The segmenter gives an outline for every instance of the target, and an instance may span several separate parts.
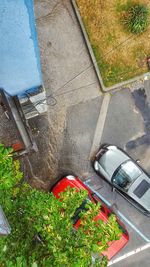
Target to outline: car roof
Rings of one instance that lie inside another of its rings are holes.
[[[95,198],[95,203],[97,198],[97,201],[101,202],[102,206],[105,206],[105,213],[108,214],[112,213],[111,211],[101,199],[90,189],[77,177],[71,176],[73,175],[69,175],[59,180],[55,186],[53,187],[52,191],[56,197],[59,197],[59,193],[63,191],[69,186],[78,190],[83,189],[87,191],[88,191],[88,193],[92,198],[93,201]]]
[[[108,218],[113,212],[102,200],[97,194],[90,189],[77,177],[71,176],[73,175],[69,175],[59,180],[55,186],[54,186],[52,190],[53,194],[57,197],[59,197],[59,193],[63,192],[68,186],[72,187],[73,188],[77,188],[77,190],[83,189],[87,191],[88,191],[88,193],[92,198],[92,199],[95,203],[99,201],[104,208],[99,212],[105,214],[106,219],[108,220]],[[117,217],[118,224],[122,224],[118,219]]]
[[[149,212],[150,212],[150,178],[144,173],[142,173],[135,181],[130,187],[127,193],[132,198],[138,203],[145,209]]]

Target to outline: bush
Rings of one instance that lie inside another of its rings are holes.
[[[99,212],[100,206],[92,203],[87,204],[87,210],[81,214],[82,218],[81,226],[77,230],[73,229],[73,223],[72,218],[76,209],[80,206],[87,196],[87,192],[85,190],[77,193],[75,189],[69,188],[60,195],[60,199],[58,199],[51,193],[42,192],[32,188],[26,183],[18,183],[22,176],[18,161],[14,161],[12,157],[12,150],[4,148],[4,146],[0,144],[0,181],[1,185],[0,196],[2,206],[10,224],[12,230],[10,235],[0,238],[0,267],[47,267],[51,266],[60,267],[89,267],[92,263],[92,252],[101,252],[107,249],[109,242],[120,238],[121,232],[119,228],[114,215],[110,216],[107,225],[102,221],[98,221],[99,228],[93,219]],[[107,267],[107,259],[105,258],[95,260],[93,267]],[[96,244],[100,241],[99,245]]]
[[[148,8],[144,5],[138,4],[136,4],[129,8],[129,9],[126,13],[123,19],[123,22],[125,26],[126,26],[129,31],[135,34],[138,34],[142,32],[147,28],[148,22]]]

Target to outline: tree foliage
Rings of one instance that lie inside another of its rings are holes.
[[[83,202],[87,196],[86,190],[77,192],[74,188],[69,188],[64,192],[60,194],[60,199],[55,198],[53,194],[42,192],[32,188],[25,182],[20,184],[19,182],[23,175],[20,170],[19,161],[13,161],[11,149],[7,149],[0,145],[0,179],[1,187],[0,194],[1,204],[11,226],[12,231],[10,235],[0,239],[0,267],[47,267],[51,266],[62,267],[78,267],[99,266],[103,267],[107,266],[107,260],[105,257],[96,259],[95,263],[92,263],[92,253],[98,252],[99,253],[107,249],[109,241],[114,240],[119,238],[121,233],[114,215],[110,216],[108,223],[106,224],[102,221],[95,222],[93,219],[98,214],[100,206],[94,205],[91,201],[87,202],[85,211],[80,213],[81,219],[81,223],[77,231],[73,227],[73,222],[72,218],[76,210]]]

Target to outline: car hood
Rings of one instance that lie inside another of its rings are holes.
[[[108,148],[107,146],[107,151],[103,154],[99,160],[99,162],[101,166],[109,176],[111,178],[115,170],[124,162],[130,158],[119,149],[113,146],[109,146]]]
[[[135,181],[130,187],[128,191],[128,195],[141,205],[144,208],[149,212],[150,212],[150,179],[146,174],[142,173]]]

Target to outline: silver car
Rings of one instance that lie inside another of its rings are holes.
[[[150,178],[146,172],[138,165],[138,163],[129,157],[126,152],[125,152],[116,146],[106,144],[101,146],[98,152],[95,157],[93,164],[95,170],[98,174],[106,179],[112,186],[116,190],[131,203],[138,209],[146,215],[150,217]]]

